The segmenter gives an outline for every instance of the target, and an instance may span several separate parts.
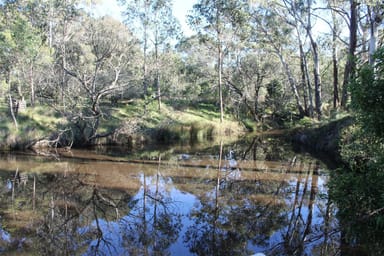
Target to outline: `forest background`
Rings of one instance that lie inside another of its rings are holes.
[[[343,167],[333,173],[330,185],[330,195],[338,205],[340,218],[349,229],[347,235],[351,242],[366,242],[372,250],[379,251],[384,223],[384,186],[382,182],[384,165],[384,82],[383,78],[384,58],[382,25],[384,8],[382,1],[332,0],[252,0],[198,0],[186,17],[193,34],[183,35],[179,21],[172,14],[172,0],[120,0],[123,18],[96,15],[91,11],[100,3],[96,1],[76,0],[2,0],[0,4],[0,123],[1,148],[18,149],[45,147],[80,147],[106,143],[134,145],[151,141],[175,141],[214,137],[222,134],[234,136],[248,130],[260,130],[300,126],[315,127],[345,119],[351,120],[338,141]],[[362,227],[369,227],[367,232],[362,232]]]

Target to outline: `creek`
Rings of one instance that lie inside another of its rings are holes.
[[[340,236],[335,206],[328,200],[326,184],[329,178],[330,167],[321,160],[304,151],[295,149],[278,135],[258,135],[227,143],[217,143],[210,141],[203,144],[168,146],[154,146],[150,149],[129,150],[121,147],[103,147],[85,150],[60,151],[48,156],[38,156],[25,152],[0,154],[0,253],[9,253],[45,255],[251,255],[257,253],[268,255],[338,255],[340,246]]]

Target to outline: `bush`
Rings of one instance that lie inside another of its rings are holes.
[[[359,120],[363,124],[363,129],[367,132],[382,138],[384,137],[384,76],[384,48],[380,48],[375,55],[375,65],[373,66],[366,64],[361,68],[355,81],[351,84],[350,88],[353,108],[356,112]]]

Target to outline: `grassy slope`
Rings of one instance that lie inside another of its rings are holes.
[[[127,137],[134,140],[149,141],[158,140],[162,142],[170,142],[179,140],[212,138],[218,135],[231,135],[235,136],[245,131],[244,128],[236,121],[227,118],[221,125],[218,113],[209,105],[200,105],[195,108],[188,108],[181,110],[175,109],[163,103],[160,113],[157,109],[156,101],[146,106],[146,111],[143,101],[138,100],[130,103],[122,104],[113,108],[106,108],[105,115],[101,120],[98,132],[103,133],[118,130],[118,136],[115,136],[114,142],[128,142]],[[66,121],[57,115],[53,110],[46,107],[29,108],[25,113],[20,113],[18,117],[18,129],[16,129],[10,116],[5,109],[0,112],[0,147],[4,149],[9,148],[23,148],[32,141],[49,137],[61,128],[66,126]],[[113,140],[109,139],[99,142],[113,142]]]
[[[18,126],[17,130],[7,109],[2,109],[0,112],[0,148],[6,149],[11,148],[17,149],[26,147],[30,142],[48,137],[56,131],[60,124],[66,123],[64,119],[58,117],[52,109],[40,107],[32,108],[27,108],[26,112],[20,113],[17,117]]]
[[[235,136],[244,132],[244,127],[237,121],[227,118],[221,124],[219,114],[209,105],[200,105],[194,108],[186,108],[179,110],[165,104],[162,105],[161,111],[158,111],[156,101],[144,107],[143,101],[135,101],[135,102],[113,109],[111,113],[116,120],[115,122],[129,126],[132,129],[136,129],[140,134],[152,139],[165,142],[170,142],[176,140],[180,140],[195,139],[200,140],[208,138],[219,137],[221,134],[226,136],[231,135]]]

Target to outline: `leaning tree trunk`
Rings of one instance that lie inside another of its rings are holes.
[[[314,73],[315,93],[315,106],[317,114],[318,120],[321,120],[322,116],[322,106],[321,87],[320,67],[320,64],[317,44],[313,41],[311,40],[312,42],[314,62]]]
[[[278,53],[277,53],[283,66],[289,82],[292,92],[294,95],[296,101],[296,105],[298,110],[301,117],[305,116],[305,111],[300,100],[300,97],[297,88],[297,84],[289,67],[283,56],[279,51]]]
[[[9,105],[11,116],[12,118],[16,129],[18,129],[18,123],[16,117],[15,110],[14,112],[13,100],[11,95],[9,95]]]

